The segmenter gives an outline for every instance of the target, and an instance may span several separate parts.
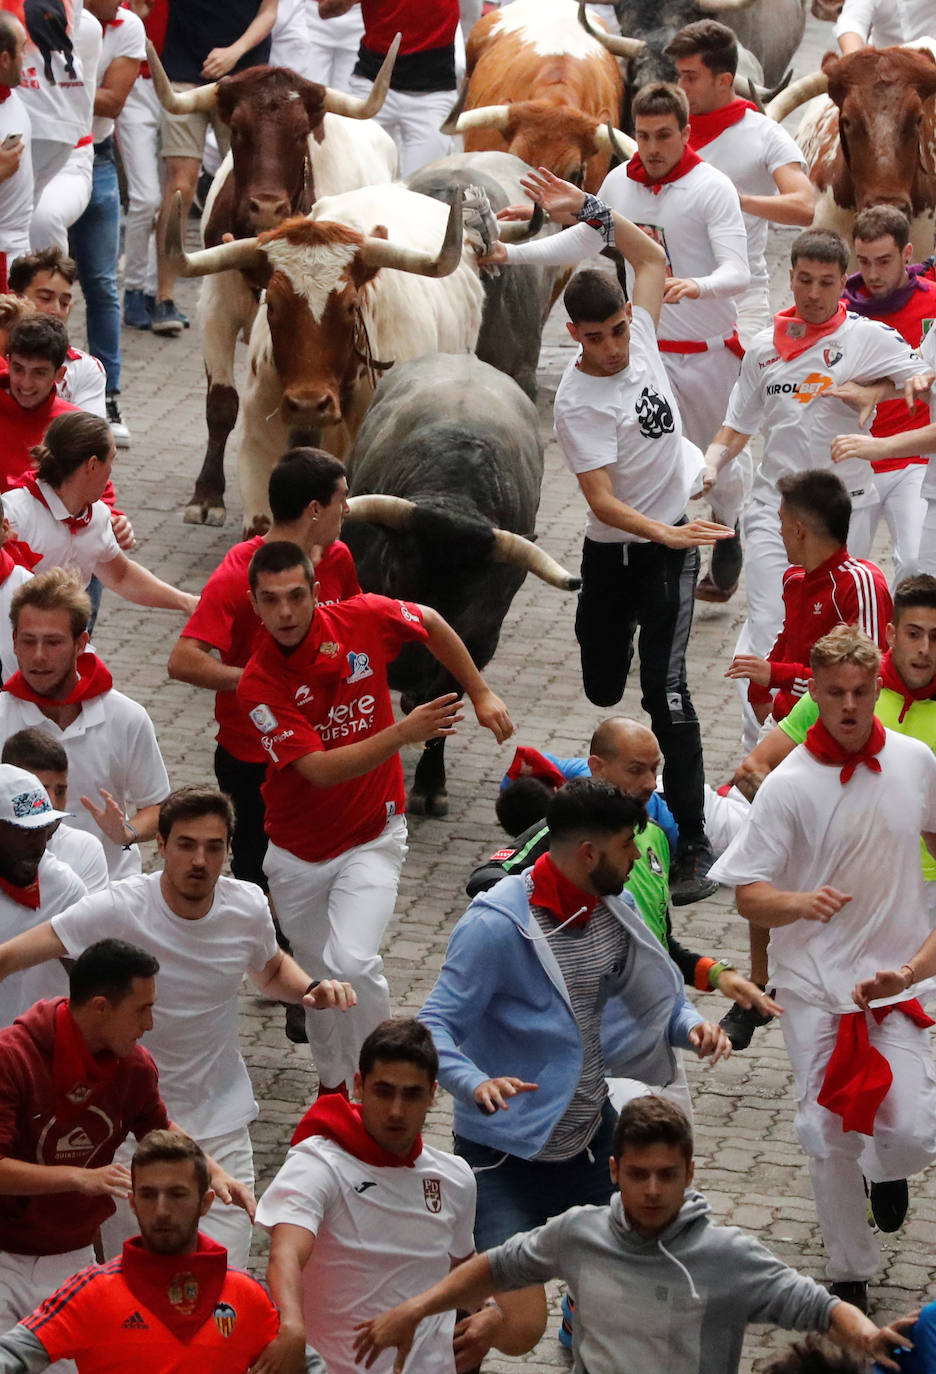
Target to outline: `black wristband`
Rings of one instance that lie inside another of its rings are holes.
[[[309,983],[302,996],[306,996],[317,988],[320,984],[321,980],[315,979]]]

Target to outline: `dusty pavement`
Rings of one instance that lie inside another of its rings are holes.
[[[689,1065],[696,1110],[697,1178],[719,1220],[747,1227],[800,1270],[821,1277],[823,1261],[804,1160],[792,1134],[791,1078],[778,1029],[758,1033],[752,1049],[713,1069]],[[133,448],[119,455],[114,474],[123,506],[134,516],[141,561],[185,588],[196,592],[241,531],[233,454],[229,458],[229,518],[224,530],[186,526],[180,521],[204,450],[203,375],[196,327],[175,341],[129,332],[125,335],[123,409],[133,434]],[[449,750],[450,815],[445,821],[413,819],[397,910],[388,934],[386,963],[397,1012],[417,1012],[442,960],[448,933],[464,908],[463,883],[472,866],[499,842],[491,802],[513,746],[498,747],[471,722]],[[516,599],[488,678],[510,705],[520,741],[569,755],[583,750],[598,715],[582,696],[572,625],[573,599],[530,578]],[[182,622],[168,613],[142,611],[107,594],[95,639],[119,686],[150,710],[174,785],[212,779],[213,731],[210,695],[167,680],[166,659]],[[306,1049],[289,1045],[282,1033],[282,1012],[245,992],[242,999],[241,1039],[261,1110],[253,1129],[260,1189],[266,1184],[284,1155],[292,1127],[317,1086]],[[703,726],[708,778],[716,784],[730,776],[738,734],[738,702],[723,676],[743,613],[740,595],[728,607],[699,607],[689,649],[690,682]],[[552,390],[569,353],[562,345],[564,330],[558,314],[550,323],[542,360],[540,406],[548,462],[538,525],[542,545],[569,567],[577,565],[584,506],[561,462],[551,433]],[[927,1235],[936,1218],[936,1173],[914,1183],[910,1219],[898,1235],[886,1238],[884,1263],[871,1296],[879,1321],[907,1310],[935,1290]],[[727,893],[676,913],[676,931],[693,948],[745,963],[746,933]],[[491,1359],[490,1370],[538,1371],[569,1366],[556,1344],[554,1316],[548,1333],[534,1353],[520,1360]],[[770,237],[776,309],[786,304],[786,256],[793,231],[777,230]],[[744,1374],[787,1338],[755,1327],[745,1345]],[[812,20],[796,70],[807,70],[831,41],[831,28]],[[431,1118],[431,1140],[444,1147],[450,1143],[450,1103],[442,1096]],[[195,287],[180,285],[178,300],[194,317]],[[716,997],[699,999],[706,1013],[717,1018],[726,1006]],[[640,715],[638,691],[629,687],[622,709]],[[258,1273],[263,1269],[263,1236],[258,1232],[255,1255]],[[411,774],[417,753],[409,749],[404,763]]]

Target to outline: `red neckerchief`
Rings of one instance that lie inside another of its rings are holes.
[[[626,173],[629,178],[649,188],[654,195],[658,194],[663,185],[676,181],[688,173],[703,160],[687,144],[679,161],[667,174],[655,180],[649,176],[642,162],[639,153],[635,153],[626,165]]]
[[[53,1080],[56,1118],[60,1125],[80,1114],[100,1089],[111,1082],[119,1069],[120,1061],[116,1055],[107,1052],[97,1056],[92,1054],[85,1039],[70,1013],[68,999],[63,999],[56,1010],[53,1058]]]
[[[891,1087],[893,1076],[888,1059],[870,1044],[867,1022],[863,1011],[840,1016],[836,1040],[817,1099],[819,1105],[842,1117],[842,1131],[872,1136],[876,1113]],[[924,1011],[918,999],[914,998],[879,1008],[871,1008],[871,1014],[879,1025],[892,1011],[906,1015],[917,1027],[928,1028],[936,1024]]]
[[[144,1249],[141,1236],[124,1241],[120,1276],[137,1301],[155,1315],[181,1343],[188,1344],[212,1315],[219,1300],[228,1272],[227,1249],[199,1232],[196,1251],[179,1255],[153,1253]]]
[[[46,707],[53,703],[56,707],[80,704],[110,691],[113,685],[112,675],[100,659],[90,651],[78,655],[76,666],[78,677],[77,683],[65,697],[51,702],[50,698],[41,696],[33,691],[19,670],[3,684],[3,689],[18,699],[31,702],[41,707]]]
[[[14,885],[0,875],[0,891],[6,894],[12,900],[18,904],[33,910],[37,910],[40,904],[39,881],[37,876],[32,883],[23,887]]]
[[[68,527],[71,534],[75,534],[89,525],[93,514],[93,505],[89,504],[76,516],[70,515],[59,521]],[[20,478],[20,485],[29,491],[33,498],[40,502],[51,514],[51,509],[36,480],[32,475],[27,473]]]
[[[547,911],[560,922],[568,922],[569,926],[575,928],[585,926],[599,903],[599,898],[585,892],[564,876],[547,853],[539,857],[533,865],[530,904]]]
[[[911,689],[904,682],[893,663],[892,651],[888,650],[882,659],[880,671],[883,687],[892,691],[903,698],[903,703],[897,722],[902,723],[913,702],[932,699],[936,692],[936,677],[919,689]]]
[[[12,93],[12,88],[8,85],[0,83],[0,104],[5,103]]]
[[[874,716],[870,735],[865,744],[856,752],[846,751],[830,734],[820,719],[808,730],[805,740],[805,747],[820,763],[835,766],[841,765],[840,781],[844,786],[850,780],[859,765],[863,764],[873,773],[881,773],[881,765],[876,756],[884,746],[886,739],[885,727]]]
[[[535,748],[527,746],[518,746],[513,759],[505,775],[512,780],[522,777],[532,776],[558,788],[566,781],[560,770],[551,761]]]
[[[291,1143],[294,1146],[313,1135],[320,1135],[330,1139],[361,1162],[378,1167],[413,1167],[423,1149],[422,1135],[418,1135],[407,1156],[399,1156],[385,1150],[366,1130],[363,1124],[360,1104],[349,1102],[344,1096],[337,1093],[330,1093],[318,1098],[302,1117],[295,1130]]]
[[[689,147],[696,151],[705,146],[742,119],[747,111],[759,112],[756,104],[748,100],[737,98],[723,106],[703,114],[691,114],[690,121]]]
[[[774,315],[774,328],[773,341],[774,347],[784,361],[791,361],[802,354],[821,338],[834,332],[844,323],[847,313],[846,307],[840,303],[834,315],[822,325],[813,325],[797,317],[795,305]]]
[[[30,571],[42,560],[42,555],[34,552],[25,542],[9,538],[0,549],[0,584],[4,583],[10,575],[14,567],[19,566],[23,567]]]
[[[116,28],[123,25],[125,19],[116,17],[115,18],[101,21],[104,31],[112,27]]]

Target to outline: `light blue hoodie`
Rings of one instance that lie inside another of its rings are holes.
[[[440,1057],[439,1081],[455,1098],[454,1127],[456,1135],[522,1158],[534,1158],[542,1149],[572,1098],[584,1064],[581,1038],[558,962],[531,912],[523,876],[509,876],[476,898],[453,930],[444,965],[419,1017],[430,1029]],[[671,1046],[689,1047],[688,1032],[704,1019],[686,998],[679,971],[644,925],[629,894],[603,899],[631,937],[622,970],[604,978],[599,995],[603,1003],[601,1033],[605,1073],[662,1087],[673,1079],[676,1066]],[[474,1091],[485,1079],[511,1075],[539,1085],[537,1091],[511,1097],[508,1110],[486,1114],[474,1103]]]

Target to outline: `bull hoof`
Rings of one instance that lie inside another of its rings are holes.
[[[410,814],[439,819],[447,816],[449,810],[447,792],[444,791],[426,794],[412,790],[409,795],[407,801],[407,809]]]
[[[271,523],[270,518],[265,515],[255,515],[249,522],[244,524],[242,538],[246,540],[253,538],[257,536],[266,534],[270,527]]]
[[[187,507],[183,515],[183,523],[221,527],[225,524],[226,510],[223,505],[210,505],[203,503],[193,503]]]

